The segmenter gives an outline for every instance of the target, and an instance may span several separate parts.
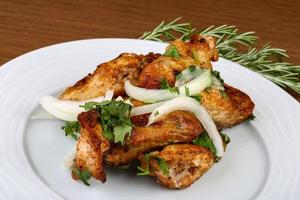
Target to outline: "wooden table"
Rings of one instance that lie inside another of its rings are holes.
[[[275,1],[267,0],[263,1],[259,0],[248,1],[236,0],[217,1],[211,0],[204,1],[190,0],[141,1],[135,0],[128,1],[120,0],[56,0],[0,0],[0,43],[1,47],[0,56],[0,65],[20,55],[32,50],[49,45],[66,41],[90,38],[116,37],[131,38],[138,38],[145,30],[150,30],[163,20],[171,20],[179,16],[184,16],[182,21],[193,22],[193,25],[199,28],[204,28],[211,25],[230,24],[236,25],[242,31],[255,31],[260,37],[258,44],[260,46],[268,42],[272,42],[272,45],[288,50],[291,62],[300,64],[300,28],[299,24],[300,20],[300,1],[294,0],[279,0]],[[299,100],[300,100],[300,95],[292,94]]]

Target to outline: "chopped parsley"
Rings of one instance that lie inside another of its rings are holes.
[[[160,88],[163,89],[169,89],[170,87],[166,79],[164,78],[163,77],[160,81]]]
[[[196,100],[201,103],[201,96],[199,95],[195,95],[191,96],[190,93],[190,92],[189,88],[185,86],[185,92],[186,96],[188,96],[195,99]]]
[[[193,143],[206,148],[210,150],[215,156],[216,152],[216,149],[211,139],[206,131],[202,133],[201,133],[197,138],[193,140]]]
[[[186,85],[185,88],[185,92],[186,96],[190,96],[190,91],[188,87]]]
[[[216,149],[211,139],[206,131],[201,134],[195,139],[194,138],[193,143],[206,148],[210,150],[214,155],[215,159],[215,162],[218,162],[221,158],[216,155]],[[221,136],[224,144],[225,143],[226,146],[230,141],[230,138],[226,135],[222,133],[220,133]]]
[[[81,180],[86,186],[90,186],[90,183],[89,185],[88,181],[92,176],[91,172],[90,171],[86,169],[84,170],[80,170],[79,168],[75,167],[74,167],[72,171],[73,176],[75,176],[75,178]]]
[[[248,120],[252,120],[251,121],[255,120],[256,116],[252,113],[248,118]]]
[[[164,175],[169,176],[169,168],[167,162],[162,158],[156,158],[158,162],[160,170],[162,171]]]
[[[159,168],[163,173],[164,175],[169,176],[169,168],[167,163],[163,158],[155,157],[153,154],[149,153],[144,155],[144,158],[146,162],[146,167],[145,169],[141,167],[137,167],[140,172],[139,172],[136,174],[140,176],[149,175],[150,173],[150,168],[149,164],[150,160],[151,159],[153,158],[157,160],[159,167]]]
[[[142,176],[149,175],[150,173],[150,169],[149,164],[151,156],[152,156],[151,153],[146,153],[148,154],[144,154],[144,158],[146,163],[146,167],[145,169],[139,166],[137,168],[140,172],[137,173],[137,175]]]
[[[172,57],[177,59],[180,58],[180,55],[176,47],[172,45],[173,46],[169,46],[163,55],[166,56]]]
[[[122,125],[114,127],[113,131],[114,137],[114,142],[116,143],[120,142],[123,146],[125,141],[125,136],[128,134],[130,134],[132,130],[132,126],[130,125],[124,124],[126,125]]]
[[[229,136],[225,135],[227,134],[220,133],[221,136],[223,141],[227,146],[228,142],[229,144],[231,140],[230,140]]]
[[[213,77],[214,76],[219,80],[223,87],[224,87],[224,80],[221,78],[220,73],[219,71],[213,70],[212,73]]]
[[[155,116],[159,115],[159,111],[157,109],[154,114],[154,116]]]
[[[62,125],[62,129],[64,130],[66,136],[70,136],[71,137],[75,140],[79,140],[78,139],[80,135],[80,125],[78,121],[67,121],[63,127]]]
[[[178,73],[176,76],[176,80],[177,80],[181,79],[183,75],[182,76],[182,72]]]
[[[130,118],[130,112],[132,108],[132,106],[122,101],[117,101],[113,100],[111,101],[104,101],[99,103],[97,102],[91,102],[85,103],[82,107],[87,111],[91,110],[92,109],[96,109],[99,113],[100,117],[100,122],[102,126],[103,130],[104,137],[110,141],[114,141],[116,143],[120,142],[123,146],[125,142],[126,135],[130,135],[132,128],[132,124]]]
[[[171,87],[168,83],[165,78],[162,78],[160,81],[160,88],[163,89],[168,89],[171,93],[175,93],[180,94],[179,89],[178,87]]]
[[[201,96],[199,95],[193,95],[195,96],[190,96],[199,102],[201,103]]]
[[[190,72],[194,72],[196,70],[196,66],[194,65],[190,65],[188,68]]]

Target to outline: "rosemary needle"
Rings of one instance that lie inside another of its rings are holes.
[[[253,31],[249,32],[239,33],[237,27],[230,25],[212,26],[200,31],[192,27],[190,23],[179,23],[180,17],[168,23],[163,21],[155,28],[151,31],[145,32],[139,39],[158,41],[161,42],[171,41],[179,37],[179,38],[187,42],[192,34],[198,34],[212,36],[216,38],[216,43],[220,56],[232,61],[238,63],[247,68],[260,74],[283,88],[289,88],[300,94],[300,83],[299,79],[300,73],[300,67],[283,61],[284,59],[288,58],[286,50],[278,48],[274,48],[270,45],[266,45],[260,49],[255,48],[257,37]],[[241,50],[240,46],[244,46],[249,49],[245,51]]]

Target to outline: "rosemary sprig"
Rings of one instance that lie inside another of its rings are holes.
[[[215,37],[217,41],[216,43],[220,56],[232,61],[240,64],[245,67],[258,73],[280,86],[284,88],[289,88],[300,94],[300,83],[299,79],[300,73],[300,67],[283,61],[288,57],[286,50],[278,48],[274,48],[269,45],[265,45],[262,49],[258,49],[254,46],[258,37],[257,37],[253,31],[249,32],[239,33],[237,27],[228,25],[222,25],[217,27],[211,26],[203,30],[199,31],[192,27],[190,23],[179,23],[180,18],[178,18],[169,23],[163,22],[153,30],[144,33],[139,39],[152,40],[162,42],[173,40],[179,37],[184,41],[189,41],[191,34],[195,33],[203,35],[207,35]],[[248,47],[246,51],[242,50],[241,46]]]
[[[161,22],[154,30],[150,31],[146,31],[139,39],[150,40],[156,41],[163,42],[169,41],[178,38],[175,34],[174,36],[174,32],[179,34],[181,39],[185,39],[187,36],[187,39],[194,30],[195,29],[191,28],[191,24],[189,23],[178,23],[178,21],[182,18],[180,17],[179,17],[174,20],[168,23],[167,23],[164,21]]]

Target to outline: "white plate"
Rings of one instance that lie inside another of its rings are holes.
[[[53,120],[30,120],[29,116],[38,106],[38,100],[42,95],[57,94],[64,88],[94,70],[98,64],[116,57],[122,52],[146,53],[151,52],[162,52],[166,44],[148,41],[125,39],[92,39],[59,44],[37,50],[19,57],[7,63],[0,68],[0,95],[1,99],[0,110],[0,199],[103,199],[107,200],[118,199],[165,199],[190,199],[300,199],[300,110],[299,103],[281,89],[260,76],[232,62],[222,59],[214,65],[221,73],[226,82],[242,90],[251,96],[256,105],[255,110],[256,119],[252,122],[246,122],[224,132],[230,136],[232,141],[229,146],[222,161],[214,165],[212,169],[190,187],[184,190],[168,190],[157,185],[151,177],[140,177],[118,170],[108,170],[107,182],[103,184],[92,180],[92,186],[88,187],[71,179],[69,170],[65,169],[62,164],[65,157],[75,144],[72,140],[64,136],[61,128],[62,122]]]

